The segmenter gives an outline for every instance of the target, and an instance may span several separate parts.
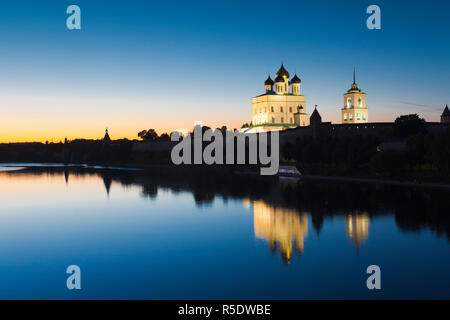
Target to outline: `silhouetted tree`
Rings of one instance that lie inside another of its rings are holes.
[[[145,134],[146,136],[147,130],[143,130],[141,131],[136,135],[140,138],[143,139],[144,139]]]
[[[166,133],[164,133],[160,135],[159,140],[163,141],[167,141],[171,139],[170,138],[168,134]]]
[[[141,131],[138,133],[138,137],[142,138],[145,141],[153,141],[157,139],[158,137],[158,135],[154,129],[148,129],[150,130],[145,130]]]
[[[394,132],[396,136],[401,137],[406,137],[425,132],[426,123],[424,119],[419,117],[417,114],[411,114],[407,115],[403,115],[399,117],[395,120],[394,127]]]

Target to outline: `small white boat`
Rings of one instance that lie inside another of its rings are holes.
[[[294,166],[280,166],[278,171],[277,175],[281,177],[299,177],[302,175],[298,169]]]

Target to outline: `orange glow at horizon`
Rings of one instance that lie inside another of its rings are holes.
[[[130,140],[139,139],[137,133],[142,130],[155,129],[159,136],[164,133],[169,134],[177,129],[183,128],[191,132],[194,125],[194,121],[168,125],[167,127],[162,124],[154,125],[148,124],[147,126],[135,124],[131,120],[129,124],[113,123],[110,125],[105,124],[104,126],[92,123],[88,125],[86,123],[81,127],[75,122],[70,123],[52,124],[51,122],[43,124],[39,126],[29,127],[28,126],[22,127],[14,126],[14,122],[13,124],[0,127],[0,143],[42,142],[43,144],[47,141],[56,143],[63,142],[66,137],[68,140],[81,139],[102,139],[107,127],[112,140],[126,138]],[[225,124],[228,128],[239,128],[243,124],[236,121],[231,126],[226,123],[212,122],[202,121],[202,124],[214,128],[219,128]]]
[[[7,111],[0,115],[0,143],[31,142],[56,142],[63,141],[66,137],[70,140],[79,139],[102,139],[106,128],[108,128],[111,139],[139,139],[137,135],[141,130],[155,129],[158,134],[168,133],[181,128],[191,131],[195,123],[200,121],[205,125],[215,128],[225,125],[229,128],[240,128],[243,123],[250,122],[251,116],[250,107],[241,109],[237,112],[233,112],[224,107],[229,101],[221,101],[206,108],[206,101],[198,104],[188,102],[182,108],[178,107],[178,99],[174,98],[165,100],[159,97],[148,97],[142,98],[106,96],[108,98],[99,98],[100,95],[78,97],[70,94],[49,96],[41,93],[22,95],[10,92],[0,96],[0,104]],[[248,105],[248,100],[242,103]]]

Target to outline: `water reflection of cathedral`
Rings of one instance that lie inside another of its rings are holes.
[[[346,231],[347,235],[351,241],[355,244],[357,250],[359,250],[359,247],[366,241],[368,237],[369,227],[369,220],[370,220],[369,216],[366,212],[354,211],[346,215]]]
[[[306,213],[300,213],[293,209],[277,208],[268,205],[262,201],[253,201],[254,221],[254,229],[255,237],[269,241],[269,248],[274,252],[278,248],[279,253],[283,260],[288,264],[292,257],[293,250],[300,254],[304,252],[304,239],[307,235],[308,231],[308,218]]]
[[[262,239],[268,241],[270,250],[274,252],[278,249],[278,251],[284,262],[288,263],[291,261],[294,249],[298,254],[302,254],[304,250],[304,240],[308,233],[308,216],[306,212],[299,212],[293,209],[288,209],[280,207],[275,207],[265,203],[263,200],[252,201],[254,218],[254,233],[256,238]],[[370,217],[367,212],[353,211],[345,216],[346,235],[353,243],[358,251],[361,245],[366,241],[368,237]]]

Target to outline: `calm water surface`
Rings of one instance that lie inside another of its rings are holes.
[[[15,170],[9,169],[0,171],[0,299],[207,299],[256,299],[377,298],[450,298],[450,220],[448,207],[449,191],[411,189],[354,184],[332,184],[285,181],[256,177],[204,174],[152,174],[60,168],[42,168]],[[79,265],[82,272],[82,290],[69,291],[66,287],[66,267],[73,264]],[[366,267],[373,264],[380,265],[382,290],[370,291],[366,288]]]

